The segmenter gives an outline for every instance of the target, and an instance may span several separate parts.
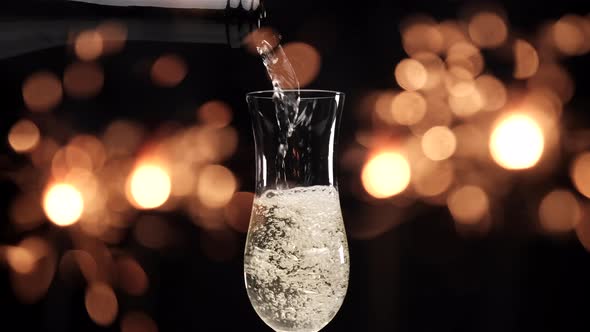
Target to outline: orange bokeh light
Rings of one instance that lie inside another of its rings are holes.
[[[405,59],[398,63],[395,69],[395,77],[397,82],[399,86],[408,91],[415,91],[420,89],[424,87],[426,83],[428,78],[428,74],[425,67],[418,61],[413,59]]]
[[[214,209],[221,208],[228,204],[237,188],[237,181],[231,170],[219,165],[210,165],[203,168],[200,174],[197,185],[197,195],[201,203],[206,207]]]
[[[84,208],[84,201],[81,193],[78,189],[71,185],[66,183],[56,183],[54,184],[50,185],[44,196],[43,205],[45,213],[51,222],[59,226],[70,226],[77,222],[82,215]]]
[[[398,123],[404,125],[412,125],[418,123],[424,116],[427,110],[427,104],[424,98],[420,93],[404,91],[395,96],[392,101],[391,108],[393,119]]]
[[[90,61],[95,60],[102,55],[104,46],[103,37],[99,32],[92,30],[87,30],[79,33],[76,37],[74,44],[74,48],[75,52],[79,59],[86,61]]]
[[[489,146],[492,157],[499,165],[507,169],[513,170],[517,170],[530,168],[537,164],[543,154],[545,143],[545,139],[540,126],[534,119],[526,115],[517,113],[504,118],[495,126],[491,135],[489,142]]]
[[[174,87],[180,84],[185,78],[187,74],[187,63],[180,57],[173,54],[168,54],[160,57],[153,63],[151,70],[151,76],[154,83],[163,87]]]
[[[39,143],[40,139],[40,132],[37,126],[32,121],[28,120],[20,120],[12,126],[9,132],[8,136],[8,140],[10,145],[15,151],[20,153],[32,151]]]
[[[577,156],[574,161],[572,165],[570,174],[573,182],[577,190],[582,194],[588,198],[590,198],[590,152],[584,152]]]
[[[485,48],[494,48],[499,46],[506,41],[508,34],[508,28],[504,19],[497,14],[492,12],[487,12],[483,11],[473,16],[469,22],[468,31],[471,38],[478,46]]]
[[[62,85],[60,79],[54,74],[50,72],[42,71],[33,74],[27,78],[23,84],[22,91],[24,102],[31,111],[40,112],[46,112],[56,107],[61,102],[63,95]]]
[[[129,193],[128,198],[131,203],[138,208],[143,209],[153,209],[162,206],[168,199],[171,193],[171,180],[169,174],[161,165],[148,163],[140,163],[131,173],[129,177]]]
[[[437,161],[448,159],[454,154],[457,146],[457,141],[453,132],[448,127],[438,126],[432,128],[425,133],[421,141],[422,150],[425,156],[432,160]]]
[[[361,180],[366,191],[375,198],[382,199],[394,196],[404,191],[410,183],[411,173],[409,162],[404,156],[397,152],[391,151],[385,151],[377,154],[368,160],[362,169]]]
[[[107,284],[100,282],[93,282],[87,289],[85,297],[85,304],[89,317],[97,324],[103,326],[107,326],[113,323],[116,318],[118,311],[118,302],[115,294],[112,288]]]
[[[534,76],[537,71],[539,67],[539,57],[537,52],[535,48],[529,43],[521,39],[517,39],[514,44],[514,48],[513,49],[515,61],[515,66],[513,76],[518,79],[525,79]]]
[[[582,212],[579,203],[574,195],[569,190],[555,190],[546,195],[541,202],[539,209],[539,216],[541,225],[545,231],[555,233],[566,232],[572,230],[580,220],[582,216]]]
[[[458,223],[465,224],[475,224],[485,217],[489,209],[489,200],[487,194],[479,186],[468,185],[460,188],[451,193],[447,201],[448,207],[453,217]]]
[[[74,98],[89,98],[98,95],[102,88],[104,83],[104,74],[102,69],[98,64],[87,62],[80,62],[69,65],[65,70],[63,81],[64,89],[68,95]]]

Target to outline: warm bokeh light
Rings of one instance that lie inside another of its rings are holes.
[[[254,194],[249,192],[236,192],[233,196],[229,203],[227,205],[224,210],[224,214],[226,219],[227,224],[233,229],[239,232],[246,233],[248,230],[254,197]]]
[[[391,106],[391,110],[394,120],[398,123],[404,125],[412,125],[418,123],[424,116],[427,110],[427,104],[424,98],[420,93],[404,91],[393,98]]]
[[[484,100],[478,88],[472,88],[467,94],[463,95],[450,95],[448,99],[449,106],[455,115],[462,117],[467,117],[472,116],[482,110],[484,104]]]
[[[413,91],[418,90],[424,87],[426,83],[428,78],[428,74],[425,67],[418,61],[413,59],[404,59],[398,63],[395,69],[395,79],[399,86],[408,91]]]
[[[45,213],[50,221],[59,226],[68,226],[77,222],[83,213],[84,207],[84,203],[82,195],[78,189],[71,185],[66,183],[57,183],[51,185],[45,193],[43,201],[43,206]]]
[[[453,114],[448,104],[446,96],[442,97],[434,95],[428,95],[426,99],[427,109],[426,113],[422,119],[417,123],[411,126],[410,128],[413,134],[417,136],[421,136],[432,127],[437,126],[450,126],[453,120]]]
[[[63,83],[65,92],[71,97],[80,99],[93,97],[99,94],[104,84],[104,74],[102,68],[95,63],[87,62],[79,62],[70,65],[65,69]]]
[[[200,173],[196,189],[196,193],[199,200],[205,207],[213,209],[221,208],[228,204],[232,198],[237,188],[237,181],[233,173],[228,169],[220,165],[209,165],[204,167]]]
[[[14,124],[11,128],[8,135],[8,141],[13,150],[20,153],[32,151],[39,143],[40,139],[40,132],[37,126],[33,122],[29,120],[23,119]]]
[[[320,55],[316,48],[306,43],[300,42],[292,42],[284,45],[284,51],[292,66],[301,87],[305,87],[315,80],[320,71],[321,61]]]
[[[171,54],[160,56],[153,64],[151,70],[151,77],[154,83],[163,87],[174,87],[180,84],[185,78],[187,74],[187,65],[183,58],[177,55]]]
[[[144,163],[146,164],[140,164],[131,172],[129,179],[129,186],[130,202],[140,209],[153,209],[162,206],[169,198],[171,191],[171,180],[169,175],[165,169],[161,166],[156,164]]]
[[[217,100],[213,100],[208,102],[204,104],[198,109],[197,113],[197,117],[200,122],[204,125],[219,129],[226,127],[231,123],[233,116],[231,107],[226,103],[222,101]]]
[[[123,120],[119,120],[111,123],[104,132],[102,140],[103,141],[109,157],[114,157],[127,156],[135,152],[141,143],[144,133],[142,128],[138,124]]]
[[[369,96],[366,100],[367,106],[366,106],[368,111],[374,111],[377,119],[386,124],[391,125],[397,124],[393,117],[392,110],[392,104],[394,99],[398,92],[390,90],[378,92]]]
[[[100,282],[97,282],[90,284],[86,291],[85,298],[85,306],[89,316],[95,323],[101,326],[109,326],[115,321],[118,311],[118,302],[115,294],[112,288],[107,284]]]
[[[148,287],[149,282],[146,273],[139,263],[134,259],[130,257],[123,257],[116,260],[117,281],[117,285],[127,293],[131,295],[138,296],[144,294]]]
[[[530,168],[537,164],[543,153],[545,142],[543,133],[539,125],[535,120],[528,116],[523,114],[513,114],[501,120],[495,127],[490,137],[489,144],[490,151],[493,158],[499,165],[507,169],[517,170]]]
[[[76,54],[80,60],[87,61],[91,61],[95,60],[102,55],[104,47],[102,35],[98,32],[94,30],[87,30],[81,32],[76,36],[74,44],[74,49]]]
[[[482,72],[485,66],[485,62],[483,56],[478,48],[474,45],[468,42],[460,42],[451,46],[447,52],[447,56],[445,60],[449,69],[453,67],[459,67],[465,69],[470,73],[472,78],[474,78]]]
[[[389,151],[385,151],[377,154],[368,160],[362,170],[361,179],[365,190],[373,197],[381,199],[391,197],[400,193],[406,189],[410,182],[411,176],[410,166],[406,158],[398,152]]]
[[[581,55],[588,52],[590,49],[590,27],[583,17],[576,15],[566,15],[560,19],[553,25],[552,30],[553,43],[558,50],[563,54],[572,56],[575,55]]]
[[[96,30],[101,37],[103,41],[103,54],[111,54],[116,53],[122,50],[126,42],[128,33],[127,28],[124,24],[116,21],[108,21],[100,24],[96,29]]]
[[[28,77],[23,84],[22,91],[24,102],[31,111],[40,112],[46,112],[56,107],[61,102],[63,95],[62,85],[60,79],[54,74],[50,72],[42,71],[33,74]]]
[[[418,52],[412,56],[412,59],[416,60],[424,67],[426,74],[426,79],[425,83],[421,87],[422,90],[431,90],[439,86],[444,76],[445,66],[444,62],[437,54],[429,52]]]
[[[459,97],[464,97],[470,95],[476,89],[475,84],[472,73],[467,69],[463,67],[459,66],[452,66],[447,71],[444,76],[444,80],[445,86],[450,96]]]
[[[508,29],[505,20],[496,13],[488,12],[480,12],[472,17],[469,23],[468,31],[471,38],[478,46],[485,48],[492,48],[500,46],[507,39],[508,33]]]
[[[464,42],[468,40],[467,32],[459,22],[450,20],[440,22],[438,28],[443,38],[443,50],[446,51],[451,47],[456,44],[460,42]]]
[[[450,194],[447,201],[448,207],[453,217],[458,223],[465,224],[474,224],[480,221],[484,217],[485,217],[489,209],[489,200],[487,195],[479,186],[468,185],[459,188]]]
[[[186,196],[192,193],[193,191],[196,180],[196,172],[192,169],[190,164],[186,163],[177,163],[172,166],[170,174],[171,176],[171,194],[174,196],[181,197]]]
[[[89,135],[78,135],[71,139],[68,145],[69,147],[84,151],[85,154],[89,159],[92,165],[91,168],[93,170],[98,170],[102,168],[106,161],[106,154],[105,147],[101,141],[97,137]]]
[[[18,273],[25,274],[30,273],[34,269],[36,261],[35,255],[28,249],[23,247],[16,246],[12,247],[7,247],[5,250],[6,259],[8,263],[13,270]]]
[[[480,75],[475,81],[476,90],[480,94],[482,103],[482,110],[489,111],[495,111],[501,109],[506,103],[508,99],[508,93],[506,88],[502,82],[494,76],[490,75]]]
[[[96,281],[98,274],[98,267],[97,262],[91,254],[83,250],[69,250],[62,255],[59,266],[59,271],[62,278],[66,280],[70,280],[76,276],[81,276],[88,282]]]
[[[121,332],[158,332],[157,326],[153,319],[144,313],[136,311],[126,313],[121,320]]]
[[[45,239],[38,237],[27,237],[17,246],[24,249],[31,255],[33,260],[32,269],[23,274],[15,270],[11,273],[10,278],[15,296],[23,303],[33,303],[38,301],[45,295],[51,284],[56,270],[56,255],[54,250]],[[23,271],[29,269],[29,263],[20,260],[23,258],[28,261],[30,258],[18,257],[19,262],[13,262],[21,266],[15,267]]]
[[[65,178],[69,171],[77,168],[85,170],[92,170],[93,166],[92,160],[85,150],[73,145],[69,145],[56,151],[52,159],[51,166],[52,175],[60,180]]]
[[[426,51],[436,53],[441,52],[443,47],[443,37],[437,27],[435,22],[431,19],[418,17],[420,18],[411,19],[403,25],[401,33],[402,35],[402,42],[404,49],[409,56],[419,52]]]
[[[572,230],[581,219],[582,213],[579,203],[575,196],[569,190],[556,190],[547,194],[543,199],[539,207],[539,217],[542,228],[546,231],[553,233],[566,232]]]
[[[572,181],[577,189],[580,193],[590,199],[590,152],[584,152],[576,157],[572,165],[570,174]]]
[[[532,90],[537,89],[545,89],[554,91],[559,97],[564,104],[570,101],[574,93],[574,83],[572,78],[566,69],[561,65],[554,63],[544,63],[539,66],[536,74],[527,81],[528,88]]]
[[[457,144],[456,138],[453,132],[448,127],[438,126],[432,128],[425,133],[421,141],[422,150],[425,156],[434,161],[438,161],[450,158],[455,152]]]
[[[425,159],[419,162],[418,161],[413,169],[412,181],[414,190],[421,196],[430,197],[436,196],[441,194],[448,190],[454,180],[454,168],[450,162],[435,162]]]
[[[525,79],[534,76],[537,71],[539,67],[539,58],[538,54],[536,50],[531,44],[526,41],[521,39],[517,39],[514,44],[513,53],[514,51],[515,65],[513,75],[516,79]]]

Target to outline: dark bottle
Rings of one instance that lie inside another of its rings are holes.
[[[18,0],[16,1],[3,1],[0,5],[0,58],[4,58],[62,45],[68,42],[73,34],[85,30],[95,28],[105,22],[116,22],[125,26],[127,33],[126,40],[130,42],[137,41],[151,41],[218,44],[223,44],[238,48],[247,34],[258,28],[266,15],[261,0]]]

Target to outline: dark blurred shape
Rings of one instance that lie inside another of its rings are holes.
[[[86,309],[91,319],[97,324],[101,326],[108,326],[112,324],[116,318],[118,311],[118,302],[115,294],[112,288],[108,284],[101,282],[95,282],[90,284],[86,291],[85,302]]]
[[[146,314],[142,312],[136,311],[132,311],[124,314],[121,320],[121,332],[158,332],[157,326],[153,319]]]
[[[224,214],[228,225],[234,230],[243,233],[247,233],[250,221],[252,207],[254,198],[254,194],[249,192],[236,192],[230,201],[224,209]]]
[[[70,97],[82,99],[94,97],[100,93],[104,83],[104,74],[102,68],[95,63],[89,63],[79,62],[71,65],[65,69],[63,82],[65,91]]]
[[[172,54],[168,54],[160,57],[154,62],[151,68],[151,77],[154,83],[159,86],[169,88],[179,85],[185,78],[188,70],[186,62],[180,56]]]
[[[17,298],[24,303],[33,303],[39,301],[46,293],[53,279],[56,268],[56,255],[54,250],[45,240],[38,237],[28,237],[21,242],[19,246],[23,251],[17,257],[13,257],[14,263],[21,265],[26,263],[22,260],[28,260],[32,258],[33,266],[31,270],[26,272],[22,265],[20,270],[27,273],[12,272],[10,276],[14,292]]]
[[[133,232],[136,241],[145,247],[152,249],[161,249],[171,244],[174,240],[174,236],[171,227],[166,220],[155,216],[144,216],[136,221]]]
[[[239,251],[237,237],[233,231],[225,229],[219,230],[210,230],[201,232],[200,240],[200,244],[204,254],[213,261],[221,262],[228,261],[235,257]]]
[[[117,259],[115,263],[117,272],[117,285],[130,295],[138,296],[145,293],[149,284],[147,275],[139,263],[134,259],[130,257],[122,257]]]
[[[23,82],[22,93],[24,101],[27,106],[31,111],[40,112],[44,112],[49,111],[56,107],[62,100],[63,95],[62,84],[58,77],[53,73],[45,71],[40,71],[31,75]]]
[[[227,126],[231,123],[233,116],[231,107],[226,103],[222,101],[217,100],[213,100],[206,103],[199,107],[197,113],[197,117],[200,123],[204,124],[204,125],[218,129],[223,128]]]

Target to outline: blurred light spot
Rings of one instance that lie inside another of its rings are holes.
[[[301,42],[294,42],[284,45],[284,51],[288,58],[299,81],[300,87],[305,87],[315,80],[320,70],[321,62],[321,58],[319,52],[311,45]]]
[[[117,276],[117,285],[130,295],[138,296],[144,294],[148,287],[148,278],[144,270],[136,260],[130,257],[124,257],[116,260]]]
[[[464,97],[469,95],[476,89],[474,81],[473,76],[470,71],[462,67],[458,66],[451,67],[445,74],[444,79],[446,88],[450,96],[460,97]]]
[[[170,244],[173,237],[172,231],[166,220],[151,216],[145,216],[138,220],[135,226],[133,233],[135,238],[138,243],[147,248],[154,249],[160,249]]]
[[[197,114],[199,121],[205,125],[218,129],[226,127],[231,123],[233,117],[231,107],[226,103],[222,101],[214,100],[206,103],[199,107]]]
[[[474,43],[484,48],[492,48],[497,47],[506,41],[508,34],[508,29],[505,21],[498,14],[490,12],[481,12],[471,18],[468,28],[469,34]]]
[[[104,74],[102,68],[95,63],[85,62],[79,62],[70,65],[65,69],[63,82],[65,91],[71,97],[80,99],[93,97],[99,94],[104,84]]]
[[[590,30],[585,19],[583,17],[576,15],[566,15],[560,19],[553,25],[552,32],[554,45],[563,54],[572,56],[575,55],[582,55],[590,50]]]
[[[448,68],[456,67],[460,67],[466,70],[471,74],[471,78],[475,77],[483,71],[485,64],[483,56],[478,48],[469,42],[460,42],[450,47],[447,53],[446,61]]]
[[[438,161],[450,158],[455,151],[457,143],[453,133],[448,127],[437,126],[439,127],[434,127],[427,131],[422,138],[421,145],[425,156],[434,161]]]
[[[79,59],[86,61],[90,61],[95,60],[100,57],[103,52],[103,40],[102,35],[98,32],[94,30],[87,30],[79,33],[75,39],[74,48],[75,52]]]
[[[86,169],[78,168],[73,168],[66,174],[64,178],[64,182],[69,184],[78,189],[82,197],[84,204],[84,211],[87,212],[91,207],[91,203],[94,203],[97,193],[99,186],[99,184],[94,174],[90,171]]]
[[[412,125],[418,123],[425,115],[427,108],[426,102],[423,96],[416,92],[410,92],[404,91],[393,98],[391,109],[394,120],[400,124],[405,125]]]
[[[576,157],[572,165],[571,170],[571,177],[574,184],[577,190],[582,194],[588,198],[590,198],[590,153],[584,152]]]
[[[253,53],[258,55],[258,50],[256,49],[264,43],[268,43],[273,49],[279,45],[281,38],[279,34],[271,28],[267,27],[263,27],[256,30],[247,35],[244,40],[244,43],[249,51]]]
[[[426,69],[419,61],[412,59],[405,59],[398,63],[395,69],[395,77],[397,82],[399,86],[408,91],[413,91],[418,90],[424,87],[426,83],[428,78]]]
[[[377,94],[374,100],[374,110],[378,118],[385,123],[390,125],[397,124],[393,117],[392,110],[392,106],[393,100],[396,96],[396,93],[392,91],[385,91]]]
[[[128,35],[127,27],[122,23],[114,21],[108,21],[102,23],[97,27],[96,32],[100,35],[103,42],[103,50],[104,54],[111,54],[116,53],[122,50],[124,46],[127,39],[127,33]]]
[[[432,127],[437,126],[450,126],[453,119],[453,115],[446,99],[437,97],[438,96],[427,95],[426,99],[427,107],[427,111],[423,118],[417,123],[411,126],[410,129],[414,135],[421,136]]]
[[[37,146],[31,153],[31,158],[33,163],[37,168],[41,168],[43,169],[51,164],[54,154],[58,151],[59,147],[55,140],[51,138],[43,138]]]
[[[10,208],[10,216],[16,227],[19,231],[28,231],[40,226],[43,222],[43,218],[44,216],[39,195],[35,192],[29,191],[31,192],[26,192],[16,198]]]
[[[8,263],[13,270],[18,273],[25,274],[29,273],[35,268],[36,258],[33,253],[26,248],[16,246],[14,247],[6,247],[6,258]]]
[[[102,142],[97,138],[93,136],[89,135],[77,135],[70,141],[69,146],[84,151],[86,156],[88,157],[92,165],[91,169],[96,170],[100,169],[106,161],[106,153],[105,148]]]
[[[426,51],[436,53],[441,52],[443,45],[443,38],[435,23],[430,19],[421,18],[412,19],[403,25],[401,33],[402,35],[402,41],[404,49],[409,56],[419,52]]]
[[[93,256],[86,251],[82,250],[69,250],[63,254],[60,263],[60,273],[65,280],[70,280],[73,274],[78,274],[84,277],[86,281],[91,282],[97,280],[98,270],[97,263]]]
[[[224,214],[226,218],[228,225],[233,229],[237,231],[245,234],[248,230],[251,214],[252,207],[254,198],[254,194],[249,192],[238,192],[233,195],[233,197],[227,205],[224,210]]]
[[[546,88],[535,88],[533,89],[528,89],[528,91],[524,97],[521,103],[528,109],[535,110],[540,112],[544,115],[554,120],[558,119],[561,114],[563,110],[563,106],[560,98],[553,90]]]
[[[421,87],[421,89],[426,90],[430,90],[438,87],[441,82],[444,75],[445,67],[444,63],[441,58],[437,55],[433,53],[429,52],[420,52],[413,55],[412,58],[420,63],[424,67],[426,74],[426,78],[425,82]]]
[[[59,226],[68,226],[77,222],[83,213],[84,207],[84,202],[80,191],[76,188],[69,184],[63,183],[57,183],[50,186],[44,196],[43,205],[45,213],[51,222]]]
[[[581,219],[582,213],[579,203],[573,194],[567,190],[555,190],[546,195],[541,202],[539,209],[539,216],[542,228],[549,232],[566,232],[572,230]]]
[[[544,138],[543,133],[538,123],[528,116],[521,114],[514,114],[503,119],[494,127],[489,143],[490,151],[493,158],[499,165],[505,168],[514,170],[530,168],[537,164],[543,153],[544,147]]]
[[[101,326],[108,326],[112,324],[116,318],[118,310],[118,302],[115,294],[111,286],[100,282],[95,282],[90,284],[86,291],[85,298],[85,307],[91,319],[97,324]]]
[[[33,74],[28,77],[23,84],[22,91],[23,98],[25,103],[30,110],[36,112],[45,112],[50,110],[57,106],[61,102],[63,95],[62,84],[58,77],[54,74],[49,72],[42,71]]]
[[[185,78],[187,74],[187,66],[184,59],[176,55],[169,54],[160,57],[153,63],[151,70],[151,77],[155,84],[164,87],[174,87],[181,83]]]
[[[201,203],[205,206],[212,209],[221,208],[228,204],[237,188],[237,181],[231,170],[219,165],[209,165],[204,167],[200,174],[197,185],[197,195]]]
[[[221,262],[228,261],[235,257],[238,251],[237,237],[236,237],[235,233],[229,230],[211,230],[207,231],[201,232],[200,244],[204,254],[210,259],[214,261]]]
[[[15,151],[20,153],[32,151],[39,143],[40,139],[40,132],[37,126],[33,122],[29,120],[23,119],[14,124],[11,128],[8,135],[8,140],[10,145]]]
[[[430,197],[436,196],[441,194],[448,190],[454,180],[454,168],[450,162],[437,163],[424,159],[417,163],[416,166],[413,170],[412,181],[414,190],[421,196]]]
[[[460,117],[468,117],[473,115],[480,111],[484,105],[484,101],[481,94],[479,90],[474,88],[468,93],[464,95],[450,95],[448,99],[449,105],[454,114]]]
[[[141,312],[133,311],[125,314],[121,320],[121,332],[158,332],[157,326],[153,319],[152,319],[146,314]]]
[[[162,206],[168,199],[171,192],[171,182],[169,174],[159,165],[145,163],[147,164],[141,164],[133,170],[129,178],[129,186],[130,194],[129,201],[137,207],[143,209],[152,209]]]
[[[56,266],[55,250],[43,239],[36,237],[30,237],[23,240],[18,246],[27,251],[32,257],[34,261],[32,269],[26,273],[21,273],[15,272],[10,275],[14,293],[19,300],[25,303],[34,303],[41,299],[48,289],[52,282]]]
[[[566,69],[557,64],[542,64],[539,68],[536,74],[527,81],[527,85],[529,89],[543,89],[543,88],[555,91],[563,103],[567,103],[572,97],[574,93],[574,83]]]
[[[372,196],[379,199],[387,198],[398,194],[405,190],[409,184],[411,176],[410,166],[406,158],[397,152],[384,151],[377,154],[368,161],[363,168],[361,178],[365,190]]]
[[[482,110],[489,111],[495,111],[500,109],[506,104],[508,97],[508,93],[503,83],[495,77],[491,75],[482,75],[475,80],[475,84],[477,91],[480,95],[482,99]]]
[[[466,42],[468,38],[466,31],[460,26],[458,22],[454,21],[444,21],[439,24],[438,28],[443,38],[443,51],[446,51],[454,45],[460,42]]]
[[[513,76],[517,79],[525,79],[533,76],[537,71],[539,67],[539,58],[538,54],[536,50],[531,44],[526,41],[521,39],[517,39],[514,44],[514,48],[515,66]]]
[[[451,193],[447,201],[448,207],[454,219],[461,224],[474,224],[481,220],[487,213],[489,208],[489,201],[487,195],[480,187],[469,185],[460,188]]]
[[[590,252],[590,218],[588,218],[588,205],[583,205],[582,208],[582,217],[575,227],[576,237],[577,235],[578,240],[586,250]]]
[[[181,197],[186,196],[192,193],[196,182],[195,175],[196,172],[191,168],[190,164],[184,163],[177,163],[173,165],[170,173],[171,177],[171,194],[174,196]]]
[[[54,177],[62,180],[70,170],[77,168],[87,170],[92,170],[92,161],[89,155],[83,149],[71,145],[65,147],[58,150],[53,156],[51,169]]]
[[[139,125],[128,121],[118,120],[110,124],[105,131],[103,135],[103,141],[108,153],[110,157],[131,155],[135,151],[142,141],[143,131]]]
[[[481,129],[474,125],[468,124],[463,124],[453,128],[453,131],[457,140],[457,146],[455,154],[456,156],[466,158],[481,159],[485,159],[489,156],[488,151],[488,147],[486,135],[484,133]]]

